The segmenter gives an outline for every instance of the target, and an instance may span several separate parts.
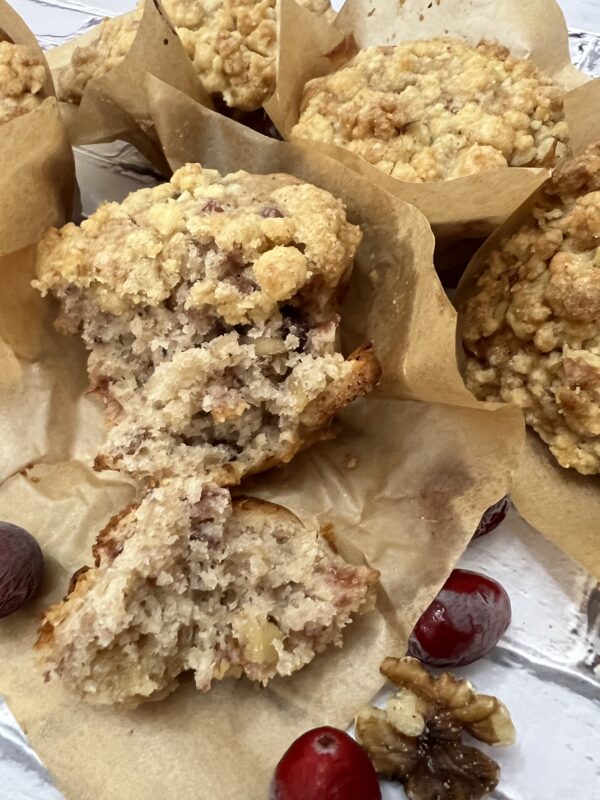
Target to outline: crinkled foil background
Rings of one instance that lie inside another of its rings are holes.
[[[513,512],[498,530],[471,545],[460,566],[489,574],[501,581],[509,593],[513,607],[513,624],[491,656],[459,672],[486,692],[499,695],[511,709],[520,738],[516,747],[492,754],[502,764],[503,778],[493,800],[596,800],[600,794],[600,586],[583,569],[538,534]],[[100,199],[121,199],[131,190],[155,183],[151,171],[129,146],[116,143],[78,151],[77,164],[84,214],[93,211]],[[0,800],[61,800],[61,796],[8,709],[0,697]],[[44,48],[55,46],[95,25],[102,17],[122,13],[134,4],[129,0],[98,0],[99,6],[73,0],[13,0],[13,4],[36,34]],[[559,0],[569,23],[572,61],[591,75],[600,76],[600,6],[597,0]],[[387,785],[383,787],[384,800],[402,800],[405,796],[400,788]]]

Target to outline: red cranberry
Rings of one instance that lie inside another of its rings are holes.
[[[408,653],[428,665],[438,667],[452,667],[468,665],[489,653],[509,626],[511,618],[511,607],[508,595],[499,583],[483,575],[469,571],[457,569],[452,572],[436,598],[417,622],[409,641]]]
[[[290,747],[277,765],[270,789],[270,800],[381,800],[381,792],[376,772],[364,750],[346,733],[331,727],[322,727],[311,730],[299,737]]]
[[[490,532],[500,525],[505,518],[511,506],[511,501],[509,496],[507,495],[486,510],[475,532],[473,538],[477,538]]]
[[[0,521],[0,618],[8,616],[14,612],[34,596],[41,582],[43,571],[43,557],[42,552],[36,540],[25,530],[15,525]]]

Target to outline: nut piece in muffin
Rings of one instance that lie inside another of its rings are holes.
[[[49,232],[40,245],[37,288],[54,293],[62,305],[56,326],[65,333],[80,332],[90,353],[88,367],[91,388],[103,398],[112,427],[96,463],[98,468],[115,468],[156,481],[172,475],[206,474],[222,485],[238,482],[244,474],[288,460],[303,446],[323,436],[335,411],[370,390],[379,379],[379,364],[367,346],[346,360],[335,348],[339,319],[335,309],[342,284],[347,278],[362,233],[346,220],[343,204],[327,192],[285,174],[258,176],[242,172],[225,176],[190,163],[176,172],[169,183],[132,193],[122,204],[107,203],[79,227],[72,224]]]
[[[208,93],[223,98],[229,107],[246,111],[258,109],[274,90],[277,28],[277,0],[164,0],[163,7],[195,67],[200,80]],[[61,99],[78,105],[89,79],[103,75],[120,63],[127,53],[137,32],[142,15],[142,3],[133,11],[102,22],[98,28],[98,34],[90,43],[77,48],[74,52],[69,66],[60,76],[58,94]],[[333,14],[328,0],[298,0],[299,4],[313,12],[331,18]]]
[[[92,703],[134,706],[148,699],[159,699],[175,689],[180,673],[192,670],[198,690],[207,691],[213,682],[229,676],[246,678],[264,684],[277,675],[287,676],[300,669],[330,644],[341,645],[343,629],[356,613],[372,609],[378,573],[366,566],[351,566],[335,553],[317,529],[305,527],[288,509],[257,499],[230,499],[228,490],[190,480],[165,484],[150,491],[140,503],[113,520],[99,536],[94,550],[96,566],[75,576],[69,596],[46,612],[37,646],[48,678],[54,671],[68,687]]]
[[[563,106],[563,91],[530,61],[513,57],[503,46],[484,41],[475,46],[453,37],[404,42],[396,46],[370,48],[360,52],[346,65],[334,73],[309,81],[305,88],[298,122],[292,130],[292,136],[344,147],[395,178],[412,182],[440,181],[461,177],[499,166],[553,166],[568,150],[568,135]]]
[[[523,409],[527,423],[539,434],[561,466],[570,467],[583,474],[600,474],[600,144],[595,144],[583,154],[563,161],[543,188],[540,199],[519,229],[490,253],[473,294],[461,308],[463,341],[469,357],[464,378],[469,389],[481,400],[512,402]]]
[[[42,91],[46,77],[46,68],[40,55],[36,53],[26,45],[16,44],[1,40],[0,45],[0,125],[16,117],[23,115],[36,108],[43,102]]]

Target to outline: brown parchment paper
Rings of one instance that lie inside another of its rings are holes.
[[[23,267],[33,261],[35,245],[47,227],[64,223],[71,214],[75,183],[73,154],[54,94],[52,79],[48,69],[46,82],[42,91],[45,98],[41,105],[30,112],[0,125],[0,152],[3,156],[0,174],[0,274],[1,278],[0,349],[0,392],[2,412],[7,414],[0,437],[0,479],[36,457],[44,415],[49,411],[44,402],[34,418],[24,411],[23,402],[31,385],[39,382],[39,371],[30,363],[44,336],[35,321],[30,293]],[[42,52],[34,36],[14,10],[4,1],[0,0],[0,39],[26,45],[43,57]],[[18,455],[24,428],[30,430],[30,443],[25,444]]]
[[[573,90],[590,80],[570,63],[568,45],[568,32],[562,13],[554,0],[401,0],[347,0],[332,26],[313,18],[291,0],[281,0],[280,35],[277,90],[264,107],[286,139],[297,120],[304,85],[308,79],[330,73],[352,53],[351,37],[361,49],[377,45],[393,45],[404,41],[446,35],[462,37],[473,43],[486,39],[497,41],[509,48],[514,55],[529,58],[567,90]],[[421,184],[402,181],[385,174],[362,158],[339,146],[313,143],[312,147],[334,157],[397,197],[417,206],[430,221],[441,251],[459,238],[480,238],[488,235],[548,176],[546,170],[522,168],[497,168],[459,179]],[[580,118],[581,104],[567,103],[566,114],[571,132],[574,152],[578,153],[589,144],[589,117],[594,118],[596,129],[600,121],[600,90],[597,85],[588,95],[587,119]]]
[[[518,469],[515,475],[511,495],[517,508],[524,518],[548,538],[587,568],[596,578],[600,579],[600,476],[581,476],[575,470],[560,467],[540,438],[532,430],[528,430]],[[490,253],[521,227],[542,194],[543,184],[496,231],[477,252],[468,264],[457,289],[455,304],[458,309],[475,292],[477,279],[485,267]],[[596,91],[600,81],[593,81],[572,94],[572,102],[581,104],[581,118],[585,117],[589,95],[595,83]],[[459,340],[458,345],[460,361],[465,355]]]
[[[307,521],[315,518],[333,522],[342,550],[360,551],[382,574],[377,610],[359,619],[346,631],[344,648],[328,650],[300,673],[259,690],[245,681],[221,681],[207,694],[198,694],[188,680],[168,699],[128,712],[92,708],[65,692],[57,679],[46,684],[34,665],[35,613],[62,595],[72,571],[90,560],[90,547],[100,527],[135,491],[115,473],[93,473],[87,466],[104,433],[99,409],[85,393],[85,354],[78,340],[57,336],[50,327],[55,309],[27,286],[34,261],[18,265],[23,317],[29,322],[5,345],[10,358],[21,368],[17,350],[27,351],[38,376],[23,394],[18,414],[40,422],[7,449],[15,467],[0,487],[0,516],[31,529],[43,546],[49,564],[42,595],[33,604],[0,622],[0,690],[68,800],[113,800],[140,796],[149,799],[264,800],[274,764],[297,734],[321,723],[344,726],[381,686],[378,666],[383,655],[404,653],[407,636],[419,614],[431,601],[469,540],[483,510],[507,491],[523,437],[522,418],[514,409],[481,407],[464,389],[455,360],[456,318],[432,268],[433,236],[423,215],[322,154],[265,138],[209,110],[161,81],[148,77],[147,89],[154,120],[168,160],[173,167],[193,158],[226,171],[243,167],[259,172],[285,170],[312,181],[345,200],[350,218],[365,231],[343,313],[345,346],[374,339],[386,375],[379,395],[357,404],[342,414],[337,438],[308,450],[285,468],[274,470],[241,487],[244,493],[256,493],[287,505]],[[0,394],[0,425],[10,427],[17,414]],[[0,369],[0,376],[18,390],[20,377]],[[356,458],[356,468],[348,469],[348,458]],[[25,460],[36,464],[18,472]],[[0,293],[0,313],[6,297]]]
[[[71,210],[74,187],[74,167],[71,149],[58,109],[51,76],[48,69],[46,81],[41,93],[45,101],[34,110],[0,125],[0,152],[3,156],[0,174],[0,256],[21,249],[38,240],[48,225],[63,223]],[[18,15],[4,0],[0,0],[0,39],[28,46],[44,60],[44,56],[35,37]]]
[[[147,99],[143,90],[145,75],[149,73],[167,82],[207,105],[212,105],[181,42],[165,16],[158,2],[145,0],[141,22],[133,43],[123,62],[103,76],[91,79],[85,89],[79,106],[62,102],[60,106],[68,126],[72,142],[76,145],[104,142],[120,139],[130,142],[161,172],[166,172],[166,166],[151,123]],[[76,48],[89,43],[97,36],[97,29],[93,28],[85,34],[49,51],[46,56],[57,84],[63,70],[67,67]]]

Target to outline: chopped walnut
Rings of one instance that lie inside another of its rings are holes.
[[[360,710],[356,720],[356,738],[368,753],[378,773],[387,778],[400,780],[410,800],[478,800],[497,787],[500,771],[499,766],[490,758],[478,750],[462,743],[463,731],[489,745],[509,745],[515,741],[515,730],[508,711],[502,703],[492,696],[478,695],[468,681],[459,679],[448,673],[434,677],[415,659],[407,657],[402,659],[386,658],[381,666],[381,673],[399,687],[398,693],[388,701],[386,710],[369,707]]]

